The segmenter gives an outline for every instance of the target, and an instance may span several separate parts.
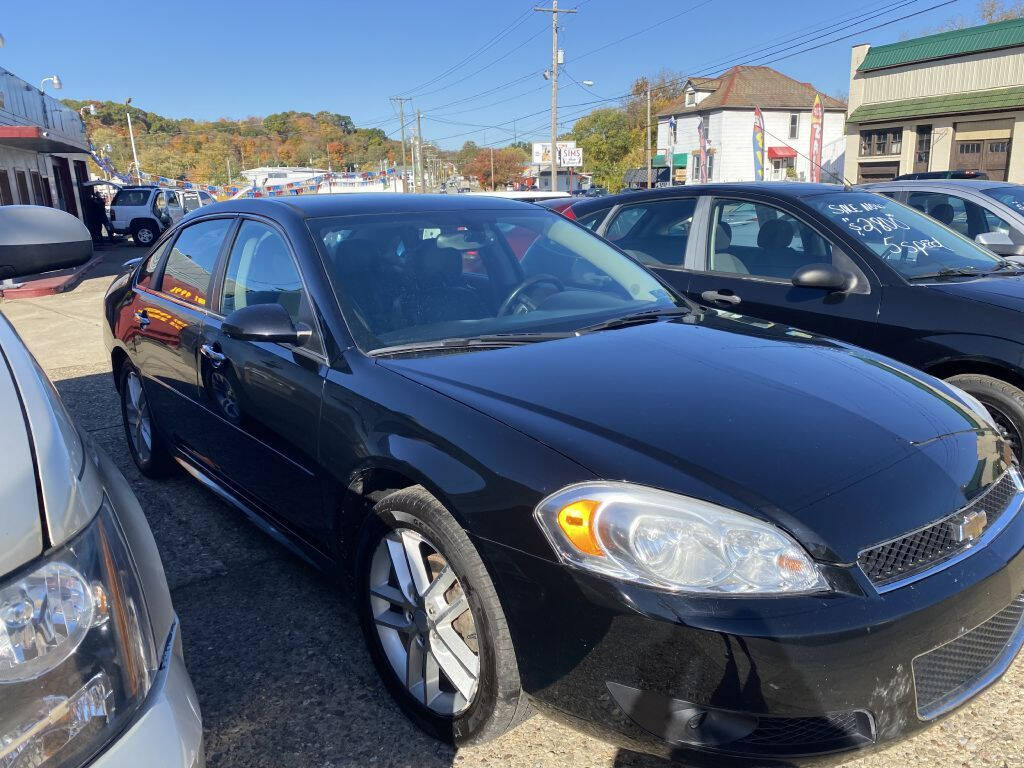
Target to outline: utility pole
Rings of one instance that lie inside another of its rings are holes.
[[[647,186],[649,190],[652,186],[652,157],[651,134],[651,90],[649,80],[646,95],[647,121],[646,131],[647,135],[646,150],[647,170]]]
[[[133,129],[130,113],[130,109],[128,105],[131,101],[130,97],[126,102],[126,114],[130,137],[131,144],[136,172],[137,181],[141,186],[141,170],[139,165]]]
[[[550,154],[551,166],[551,191],[557,191],[558,185],[557,173],[558,165],[557,138],[557,90],[559,58],[558,39],[558,15],[560,11],[558,7],[558,0],[552,0],[552,8],[546,8],[534,7],[535,12],[548,12],[552,14],[552,56],[551,79],[552,88],[551,95],[551,150]],[[562,10],[561,13],[576,13],[576,10]]]
[[[421,117],[421,112],[418,108],[416,112],[417,117],[416,154],[417,167],[418,171],[420,187],[420,191],[425,193],[426,189],[425,180],[423,175],[422,154],[422,140]]]
[[[407,191],[406,176],[407,167],[406,164],[406,141],[404,111],[404,103],[411,100],[411,98],[405,97],[390,97],[391,102],[397,102],[399,106],[400,128],[401,132],[402,162],[402,192]]]

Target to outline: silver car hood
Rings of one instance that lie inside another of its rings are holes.
[[[37,557],[42,552],[42,528],[34,462],[24,409],[5,356],[0,358],[0,416],[4,423],[0,440],[0,497],[3,501],[3,511],[0,515],[0,576],[8,573]],[[0,320],[0,326],[7,325]]]

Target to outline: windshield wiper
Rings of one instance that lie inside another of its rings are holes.
[[[489,334],[471,337],[458,337],[408,343],[377,348],[369,351],[368,355],[377,356],[449,349],[484,348],[498,348],[566,338],[574,334],[566,332],[538,332],[532,333]]]
[[[674,306],[642,311],[614,318],[575,330],[576,335],[581,335],[597,331],[616,329],[645,323],[654,322],[663,317],[679,316],[692,314],[692,310],[687,307],[680,307]]]
[[[933,273],[917,275],[907,278],[910,280],[915,280],[930,279],[938,277],[967,276],[982,276],[987,273],[979,272],[975,267],[944,267]]]
[[[1002,261],[990,271],[985,273],[986,275],[991,274],[1005,270],[1012,270],[1012,272],[1017,272],[1024,271],[1024,264],[1007,259]]]

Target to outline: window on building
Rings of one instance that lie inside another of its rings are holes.
[[[958,152],[962,155],[973,154],[980,154],[982,145],[981,142],[961,142],[958,148]]]
[[[31,177],[32,190],[33,196],[33,203],[36,205],[45,205],[42,190],[41,177],[38,171],[33,171],[30,173]]]
[[[29,190],[27,177],[24,171],[20,170],[15,170],[15,176],[19,199],[20,203],[24,205],[32,205]]]
[[[13,205],[14,201],[12,193],[12,189],[7,169],[0,167],[0,205]]]
[[[930,154],[932,142],[932,125],[921,125],[917,127],[917,142],[916,147],[915,162],[927,168],[930,160]]]
[[[707,178],[709,182],[714,181],[714,162],[715,154],[708,152],[707,169]]]
[[[695,91],[690,90],[685,93],[685,106],[693,106],[695,103]]]
[[[44,205],[49,207],[53,207],[53,200],[50,183],[50,179],[47,177],[41,177],[42,190]]]
[[[902,127],[864,131],[860,132],[860,150],[861,156],[874,156],[899,154],[902,147]]]
[[[989,154],[998,153],[1004,153],[1008,152],[1009,144],[1009,140],[1004,140],[1000,141],[994,141],[989,143],[988,150]]]
[[[789,134],[789,138],[794,139],[799,137],[799,121],[800,117],[799,113],[790,113]]]

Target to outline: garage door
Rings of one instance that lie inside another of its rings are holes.
[[[990,179],[1001,181],[1006,180],[1011,141],[1012,122],[1004,120],[992,120],[990,121],[976,121],[957,124],[954,144],[952,148],[951,168],[955,170],[981,171],[987,174]]]
[[[893,180],[899,173],[899,162],[876,163],[868,164],[861,162],[858,167],[858,184]]]

